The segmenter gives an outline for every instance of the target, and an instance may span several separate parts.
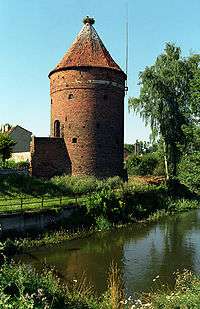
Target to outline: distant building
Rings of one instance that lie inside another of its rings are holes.
[[[24,161],[29,161],[29,163],[31,158],[30,153],[30,144],[31,140],[32,132],[29,131],[25,129],[18,125],[12,127],[12,126],[8,124],[4,124],[6,125],[1,126],[0,131],[2,133],[8,133],[11,138],[16,142],[15,146],[13,146],[13,150],[11,158],[11,160],[14,160],[15,162]]]

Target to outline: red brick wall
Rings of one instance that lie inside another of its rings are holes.
[[[117,175],[121,175],[123,167],[124,122],[124,87],[125,75],[121,72],[112,69],[96,68],[77,68],[59,71],[54,73],[50,76],[51,88],[51,136],[54,136],[54,124],[55,120],[60,120],[62,133],[66,143],[67,148],[72,165],[72,175],[94,175],[98,177],[105,177]],[[77,138],[77,143],[73,143],[73,138]],[[73,98],[69,99],[69,94],[73,94]]]
[[[63,138],[57,138],[37,137],[33,137],[31,144],[31,175],[37,177],[50,178],[56,175],[68,174],[71,173],[71,165],[65,143]]]

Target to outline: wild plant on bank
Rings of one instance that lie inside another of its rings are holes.
[[[124,288],[122,280],[118,266],[116,264],[112,263],[110,267],[110,270],[108,276],[108,283],[107,300],[110,305],[111,308],[114,309],[120,309],[124,308],[125,301],[125,297]]]

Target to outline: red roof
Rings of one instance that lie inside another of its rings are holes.
[[[83,27],[71,47],[66,53],[62,59],[56,67],[50,74],[55,71],[60,70],[64,68],[74,67],[87,66],[99,67],[108,68],[114,69],[122,72],[121,68],[117,64],[112,58],[108,51],[105,47],[102,41],[94,28],[91,23],[87,22]]]

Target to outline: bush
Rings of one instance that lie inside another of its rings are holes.
[[[107,226],[109,222],[111,226],[113,224],[125,223],[137,220],[146,218],[150,215],[157,210],[166,209],[168,204],[167,187],[161,186],[147,185],[149,186],[139,186],[134,188],[126,186],[121,190],[114,191],[108,188],[104,188],[100,191],[96,192],[87,198],[85,204],[86,211],[87,217],[91,224],[98,226],[101,224],[104,225],[102,222],[106,221],[105,226]]]
[[[101,180],[91,176],[73,176],[68,175],[64,176],[59,176],[55,177],[51,180],[53,184],[55,184],[61,188],[67,194],[78,195],[89,194],[95,191],[98,191],[104,189],[102,188],[113,189],[118,188],[122,184],[122,180],[118,176],[114,177],[111,177],[107,179],[103,179]]]
[[[89,193],[97,188],[97,180],[95,177],[83,176],[82,177],[78,176],[73,176],[68,175],[64,176],[57,176],[51,179],[52,183],[58,185],[56,186],[62,187],[63,191],[67,194],[76,195],[80,195]]]
[[[189,187],[189,189],[198,193],[200,193],[200,151],[197,151],[192,154],[187,154],[183,156],[179,165],[178,172],[178,177],[180,181],[188,187]]]
[[[26,168],[28,169],[30,164],[28,163],[30,162],[22,161],[16,162],[13,160],[7,160],[4,165],[2,161],[0,161],[0,167],[6,168],[17,169],[21,169]]]
[[[77,286],[75,283],[71,284],[68,288],[61,284],[58,278],[53,273],[51,270],[44,270],[43,273],[38,274],[32,267],[13,263],[14,264],[5,264],[1,267],[0,278],[0,308],[9,308],[14,309],[18,308],[23,309],[31,308],[44,309],[61,309],[59,308],[68,309],[78,308],[81,309],[93,309],[98,308],[96,302],[91,295],[91,290],[83,280],[82,287],[80,281]]]
[[[154,152],[155,153],[149,153],[141,155],[131,155],[126,162],[126,165],[128,172],[129,175],[139,175],[143,176],[148,175],[163,175],[164,173],[164,164],[162,159],[160,158],[158,153]]]
[[[159,309],[159,308],[166,309],[176,309],[181,308],[179,309],[190,308],[200,308],[200,299],[199,295],[200,287],[200,277],[196,276],[189,271],[186,270],[183,274],[178,272],[175,274],[176,280],[175,287],[173,291],[169,291],[167,286],[165,290],[155,293],[151,293],[144,295],[144,300],[142,308],[146,308],[145,304],[149,304],[148,308],[152,308]]]

